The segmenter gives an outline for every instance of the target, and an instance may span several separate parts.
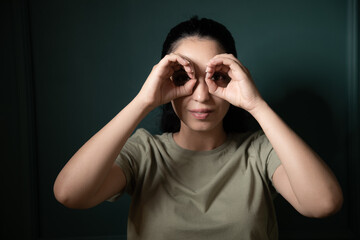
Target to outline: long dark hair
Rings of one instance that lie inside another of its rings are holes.
[[[161,58],[173,51],[176,44],[182,39],[188,37],[196,36],[200,38],[208,38],[217,41],[226,53],[232,54],[237,58],[237,54],[234,40],[231,34],[225,26],[213,20],[205,18],[199,19],[195,16],[188,20],[180,23],[170,30],[163,44]],[[256,126],[255,122],[249,113],[240,108],[231,105],[223,120],[223,127],[226,132],[243,132],[253,130]],[[167,103],[162,106],[163,113],[161,120],[161,128],[163,132],[178,132],[180,129],[180,120],[173,110],[171,103]]]

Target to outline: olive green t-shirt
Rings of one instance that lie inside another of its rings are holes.
[[[127,180],[126,191],[132,197],[128,220],[128,229],[127,234],[129,240],[175,240],[179,239],[194,240],[204,239],[208,240],[257,239],[262,240],[278,238],[277,222],[272,199],[276,192],[272,185],[272,174],[281,163],[264,133],[260,131],[253,134],[229,134],[225,143],[211,151],[192,151],[181,148],[174,142],[171,132],[153,136],[144,129],[138,129],[128,141],[115,161],[123,170]],[[116,199],[121,193],[112,199]]]

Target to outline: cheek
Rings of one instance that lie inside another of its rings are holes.
[[[229,109],[230,105],[231,104],[226,101],[222,100],[218,103],[218,106],[220,106],[219,110],[220,110],[222,117],[224,118]]]
[[[174,111],[176,115],[177,115],[180,119],[182,114],[183,100],[180,98],[174,100],[172,100],[171,103]]]

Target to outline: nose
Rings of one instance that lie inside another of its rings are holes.
[[[200,102],[204,102],[208,101],[210,97],[210,93],[209,92],[208,87],[204,79],[199,79],[196,84],[193,92],[192,97],[195,101]]]

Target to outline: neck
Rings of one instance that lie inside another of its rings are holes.
[[[196,151],[206,151],[214,149],[219,146],[223,144],[226,140],[226,134],[222,126],[209,131],[195,131],[185,127],[181,127],[179,132],[173,134],[174,141],[181,147],[185,149]]]

